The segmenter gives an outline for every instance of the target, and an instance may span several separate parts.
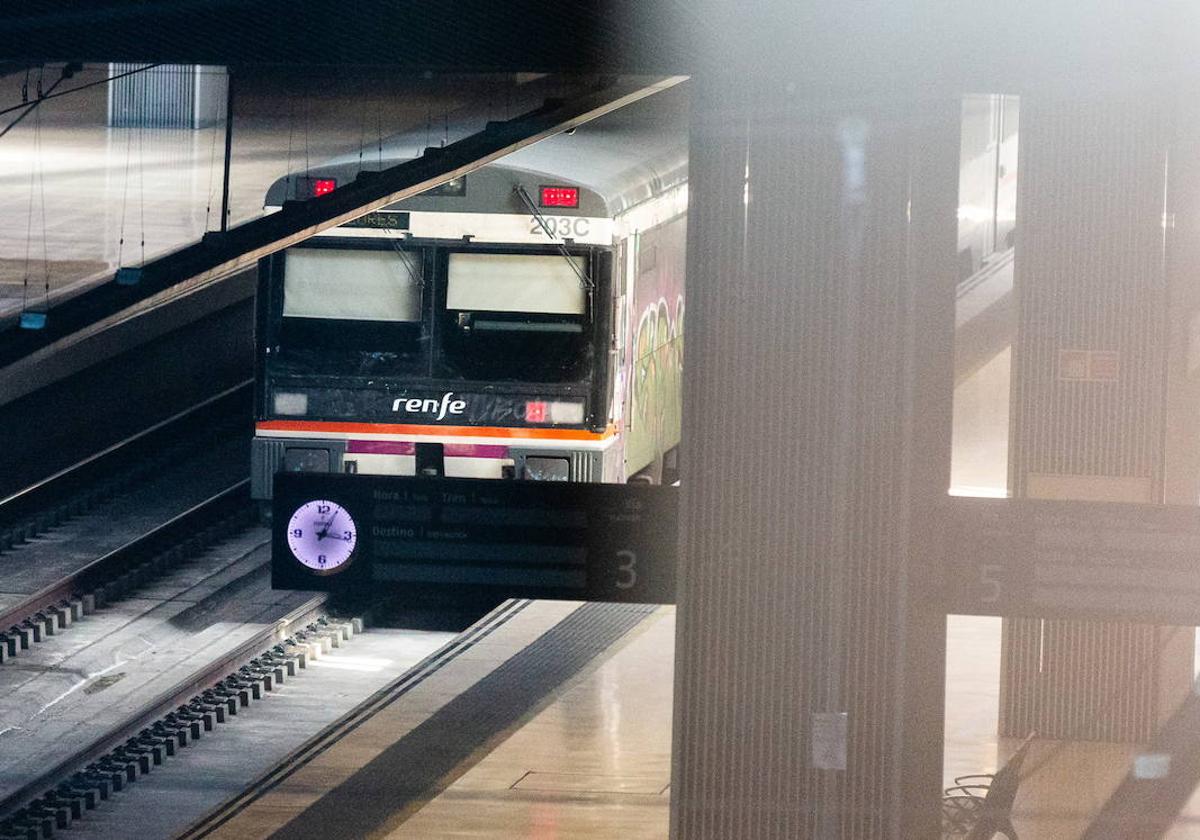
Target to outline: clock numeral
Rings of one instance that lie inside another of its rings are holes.
[[[326,514],[330,512],[330,505],[318,505],[318,514]]]
[[[323,566],[327,563],[327,559],[326,555],[319,555],[318,560],[319,564]]]
[[[296,528],[291,531],[291,535],[296,538],[300,538],[303,536],[303,532],[301,528]]]
[[[353,540],[354,534],[348,530],[343,532],[344,536],[343,539],[347,541]]]

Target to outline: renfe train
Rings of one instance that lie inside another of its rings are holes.
[[[584,481],[673,481],[678,474],[684,315],[683,289],[687,195],[686,99],[680,87],[533,146],[454,181],[351,222],[261,261],[258,298],[256,429],[252,454],[252,494],[267,500],[276,471],[299,471],[409,475],[430,472],[459,477]],[[960,161],[959,252],[962,282],[1011,252],[1015,211],[1017,104],[1015,97],[966,97]],[[315,199],[354,178],[360,165],[350,160],[279,180],[270,188],[266,204]]]
[[[686,205],[686,145],[680,133],[640,131],[634,114],[593,131],[589,125],[548,140],[407,200],[355,220],[260,261],[256,333],[256,428],[252,451],[252,495],[267,500],[276,471],[293,471],[577,481],[672,481],[678,468]],[[315,199],[355,177],[356,164],[334,164],[272,184],[266,203]]]

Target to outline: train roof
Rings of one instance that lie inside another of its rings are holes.
[[[502,173],[523,174],[522,181],[563,182],[584,187],[602,200],[610,217],[687,179],[687,94],[685,82],[578,127],[573,133],[556,135],[519,150],[486,167],[489,182]],[[277,180],[268,191],[266,204],[280,206],[284,197],[294,195],[302,179],[328,177],[348,181],[354,178],[360,166],[359,150]],[[413,158],[427,140],[426,126],[386,138],[381,165],[391,166]],[[440,126],[449,143],[466,136],[480,127],[481,114],[463,113]],[[411,202],[429,203],[428,197],[418,196],[393,207],[417,209]],[[364,161],[379,168],[379,158],[370,154]]]

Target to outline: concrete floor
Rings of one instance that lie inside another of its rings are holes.
[[[396,829],[384,835],[389,840],[451,840],[488,837],[497,840],[565,840],[572,838],[622,838],[626,840],[653,840],[667,837],[669,822],[670,755],[674,626],[674,608],[665,608],[646,627],[603,664],[567,688],[551,704]]]

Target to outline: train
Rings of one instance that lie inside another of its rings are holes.
[[[686,100],[674,97],[637,105],[541,142],[404,201],[397,202],[260,260],[255,343],[255,428],[251,456],[251,494],[269,500],[276,472],[323,472],[585,482],[674,482],[679,476],[687,191]],[[292,200],[316,200],[355,177],[360,164],[349,159],[278,179],[267,192],[268,209]]]
[[[252,496],[266,501],[276,472],[324,472],[567,481],[675,483],[679,476],[687,195],[687,131],[685,86],[680,86],[302,242],[260,261],[256,329],[256,412],[252,456]],[[991,94],[963,98],[958,234],[960,284],[1012,253],[1016,198],[1018,98]],[[268,209],[290,200],[316,200],[357,176],[362,156],[282,177],[267,192]]]

